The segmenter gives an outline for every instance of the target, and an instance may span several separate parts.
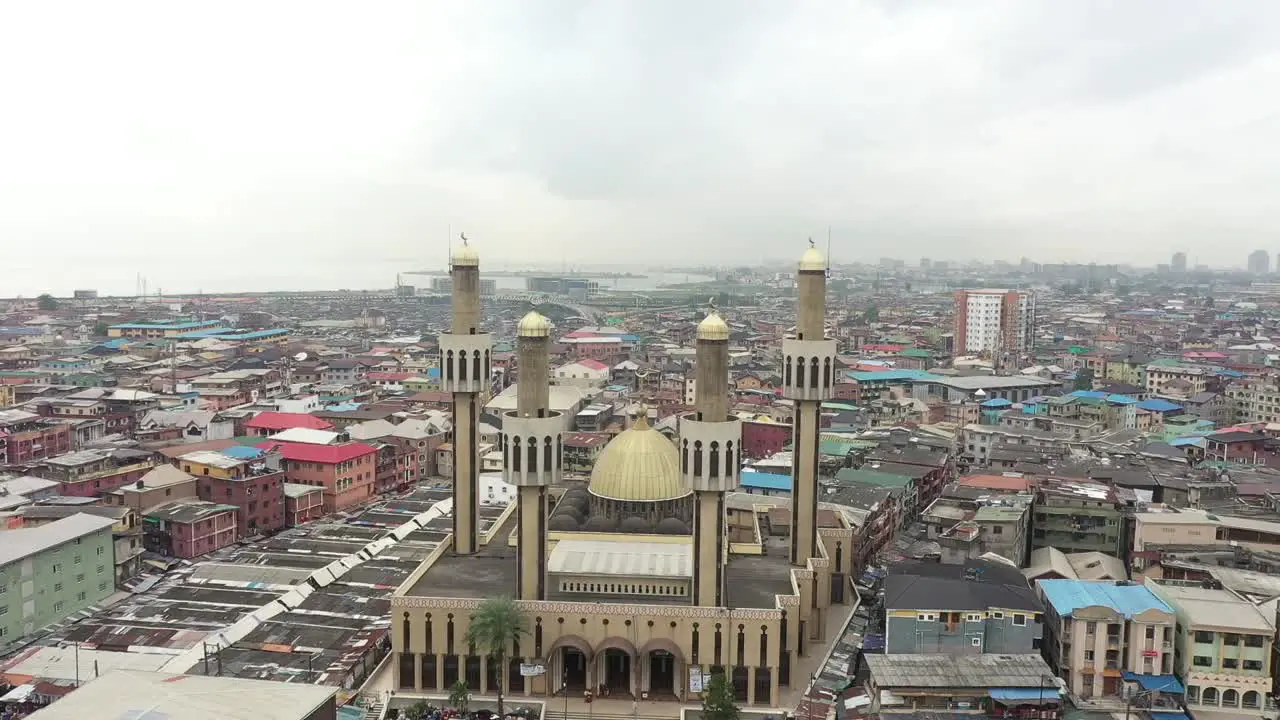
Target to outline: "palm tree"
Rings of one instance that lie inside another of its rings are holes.
[[[497,712],[499,720],[505,717],[503,699],[508,674],[507,661],[514,643],[518,642],[521,636],[528,633],[527,621],[518,604],[510,597],[503,596],[484,600],[477,609],[469,624],[465,637],[467,643],[489,656],[491,662],[498,664]]]

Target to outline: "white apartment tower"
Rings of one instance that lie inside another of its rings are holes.
[[[1034,339],[1035,303],[1033,292],[1024,290],[992,289],[956,290],[955,299],[955,347],[957,353],[1000,355],[1030,351]]]

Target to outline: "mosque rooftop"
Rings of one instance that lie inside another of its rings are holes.
[[[790,595],[794,593],[791,581],[791,566],[784,550],[779,549],[768,555],[733,555],[725,569],[726,589],[726,605],[731,608],[772,609],[776,607],[776,595]]]
[[[464,556],[447,553],[436,559],[423,575],[409,588],[407,595],[425,597],[486,598],[501,594],[511,594],[515,587],[517,572],[517,549],[508,545],[506,539],[517,525],[517,514],[513,512],[492,537],[492,541],[482,547],[474,556]]]

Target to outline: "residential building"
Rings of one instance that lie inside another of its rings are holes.
[[[1172,675],[1174,668],[1174,645],[1176,615],[1171,607],[1144,585],[1127,581],[1037,580],[1037,590],[1045,605],[1045,656],[1072,693],[1085,700],[1121,695],[1126,671],[1137,676]]]
[[[324,492],[324,509],[327,514],[340,511],[372,499],[376,468],[376,449],[364,443],[348,443],[336,445],[314,445],[302,443],[282,443],[267,441],[260,448],[280,452],[283,458],[282,466],[288,482],[322,487]]]
[[[1145,387],[1148,392],[1154,395],[1179,399],[1185,399],[1207,391],[1209,372],[1205,367],[1196,365],[1186,365],[1176,362],[1154,362],[1147,365],[1145,371]]]
[[[920,516],[928,539],[938,543],[941,549],[941,563],[961,564],[989,553],[1000,555],[1020,567],[1025,564],[1030,523],[1031,495],[988,494],[975,498],[949,496],[943,495],[932,502]]]
[[[144,548],[141,516],[131,508],[119,506],[89,506],[31,505],[20,510],[23,528],[32,528],[53,523],[79,513],[108,518],[113,521],[112,532],[114,547],[115,583],[118,584],[141,572],[141,558]]]
[[[1064,553],[1054,547],[1043,547],[1032,552],[1026,567],[1021,572],[1033,583],[1038,580],[1047,579],[1107,580],[1126,580],[1128,576],[1124,560],[1117,557],[1098,552]]]
[[[289,483],[283,483],[283,488],[285,511],[285,522],[287,527],[296,527],[324,516],[323,503],[324,495],[323,488],[314,486]]]
[[[0,646],[14,643],[99,602],[114,592],[113,519],[87,514],[77,514],[41,526],[0,532]]]
[[[1205,436],[1205,461],[1211,461],[1254,465],[1265,464],[1265,458],[1275,446],[1273,439],[1263,434],[1236,430],[1229,430]]]
[[[610,383],[610,366],[600,361],[588,358],[564,364],[552,370],[552,381],[558,385],[570,385],[585,388],[601,388]]]
[[[276,532],[285,527],[285,499],[283,488],[285,475],[281,467],[281,458],[259,449],[236,446],[222,451],[202,450],[180,456],[175,463],[183,472],[196,477],[198,498],[206,501],[237,506],[238,538]]]
[[[956,290],[955,297],[955,342],[958,352],[996,356],[1007,353],[1017,354],[1030,350],[1034,339],[1035,321],[1035,297],[1030,291],[998,289]]]
[[[128,507],[141,514],[151,507],[177,500],[197,499],[196,479],[173,465],[157,465],[132,484],[118,488],[103,495],[102,500],[103,505]]]
[[[261,437],[269,437],[289,429],[300,428],[315,430],[331,431],[335,428],[332,423],[310,414],[300,413],[272,412],[259,413],[245,424],[246,435]]]
[[[1247,261],[1247,268],[1248,272],[1253,274],[1264,275],[1270,273],[1271,261],[1269,251],[1258,249],[1249,254]]]
[[[168,440],[181,439],[187,442],[200,442],[215,440],[231,439],[235,433],[235,424],[233,420],[221,418],[217,413],[206,411],[154,410],[147,413],[138,424],[135,436],[141,440]]]
[[[1064,702],[1048,666],[1038,654],[960,656],[940,654],[868,654],[864,656],[868,671],[866,712],[861,717],[892,718],[933,718],[996,717],[1056,720],[1063,716]]]
[[[999,561],[971,560],[959,566],[924,562],[903,562],[890,566],[884,585],[885,633],[885,653],[890,654],[908,653],[925,654],[1037,654],[1041,646],[1043,605],[1017,568]]]
[[[1176,273],[1185,273],[1187,269],[1187,257],[1186,252],[1174,252],[1171,259],[1170,268],[1171,272]]]
[[[160,322],[140,322],[122,323],[108,327],[108,338],[138,338],[151,339],[175,337],[182,334],[196,331],[223,327],[224,323],[220,320],[177,320]]]
[[[23,465],[33,463],[70,452],[72,448],[72,431],[69,425],[50,419],[43,418],[34,413],[14,409],[0,411],[0,445],[4,446],[0,454],[0,462],[15,465]]]
[[[57,481],[61,484],[61,494],[74,497],[97,497],[121,487],[135,482],[157,465],[152,453],[124,448],[109,450],[83,450],[47,459],[33,470],[34,475]]]
[[[1122,524],[1123,516],[1117,500],[1116,491],[1112,486],[1085,480],[1051,478],[1040,480],[1035,492],[1036,499],[1033,518],[1032,549],[1053,546],[1067,553],[1095,551],[1114,556],[1124,556],[1125,539]]]
[[[238,534],[237,506],[196,500],[181,500],[167,503],[148,509],[144,514],[145,543],[148,550],[169,557],[189,559],[226,547],[235,542]]]
[[[1275,632],[1275,617],[1269,617],[1254,603],[1228,589],[1205,587],[1199,582],[1177,581],[1155,581],[1148,579],[1145,586],[1175,609],[1178,623],[1175,644],[1175,671],[1186,687],[1186,702],[1191,710],[1234,712],[1241,711],[1259,713],[1268,702],[1271,691],[1272,643]]]

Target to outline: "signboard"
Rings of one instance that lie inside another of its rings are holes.
[[[520,675],[523,677],[533,677],[545,674],[546,670],[545,666],[538,664],[521,663],[520,668]]]
[[[701,672],[700,668],[693,667],[689,669],[689,688],[690,692],[701,693],[711,680],[711,674]]]

